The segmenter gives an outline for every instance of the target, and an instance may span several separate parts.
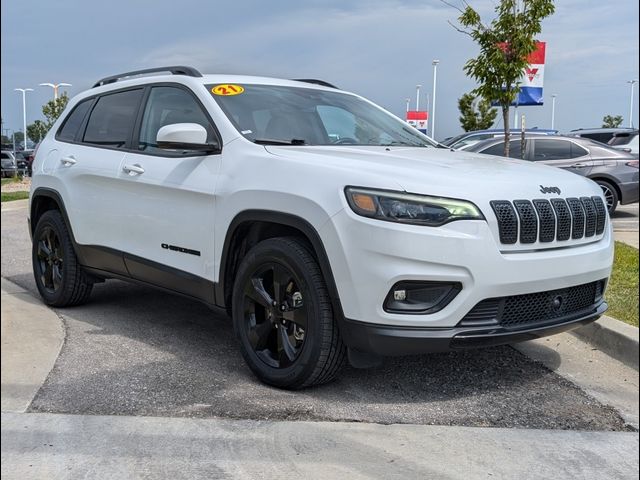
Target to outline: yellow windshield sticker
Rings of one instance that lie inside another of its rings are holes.
[[[215,86],[211,90],[211,92],[216,95],[228,96],[240,94],[244,92],[244,88],[242,86],[233,84],[223,84]]]

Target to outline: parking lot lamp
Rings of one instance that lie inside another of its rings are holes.
[[[636,79],[634,80],[627,81],[631,86],[630,110],[629,119],[629,127],[633,129],[633,108],[634,90],[635,84],[639,81]]]
[[[433,82],[433,95],[431,114],[431,138],[435,140],[435,123],[436,101],[436,94],[437,72],[437,67],[440,61],[438,60],[433,60],[432,62],[434,75]]]
[[[552,103],[551,122],[551,127],[552,131],[554,129],[555,121],[555,107],[557,94],[552,94]]]
[[[66,86],[72,86],[71,84],[67,83],[60,83],[56,84],[50,83],[41,83],[40,86],[48,86],[53,88],[54,92],[54,100],[58,98],[58,91],[59,87]]]
[[[416,84],[416,111],[419,111],[419,99],[420,89],[422,85],[418,84],[417,86]]]
[[[13,90],[22,92],[23,114],[23,122],[24,144],[24,148],[26,151],[27,147],[27,139],[26,118],[26,92],[34,90],[30,88],[22,89],[24,88],[16,88]]]

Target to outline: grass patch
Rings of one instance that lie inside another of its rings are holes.
[[[615,242],[615,255],[612,275],[606,293],[606,298],[609,305],[608,315],[631,325],[638,327],[639,303],[639,296],[638,292],[639,284],[639,250],[635,248],[620,242]]]
[[[17,200],[29,199],[29,192],[27,191],[18,191],[16,192],[2,192],[1,195],[1,202],[7,202]]]
[[[13,183],[17,183],[21,182],[22,178],[18,176],[14,177],[1,179],[1,184],[2,186]]]

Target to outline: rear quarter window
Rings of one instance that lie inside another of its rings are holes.
[[[61,141],[74,141],[87,113],[92,103],[93,99],[88,99],[77,104],[67,117],[57,134],[57,139]]]

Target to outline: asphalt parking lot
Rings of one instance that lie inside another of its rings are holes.
[[[331,420],[338,421],[593,430],[624,430],[624,422],[612,408],[602,405],[570,382],[509,347],[425,356],[391,359],[378,369],[360,370],[346,367],[338,381],[328,385],[299,392],[287,392],[264,386],[255,379],[244,363],[237,348],[229,320],[217,315],[201,304],[146,288],[117,281],[96,285],[91,303],[81,307],[57,310],[66,330],[65,343],[54,368],[30,407],[30,411],[83,414],[206,417],[243,419]],[[37,296],[31,273],[29,239],[25,221],[26,209],[17,207],[2,211],[2,275]]]

